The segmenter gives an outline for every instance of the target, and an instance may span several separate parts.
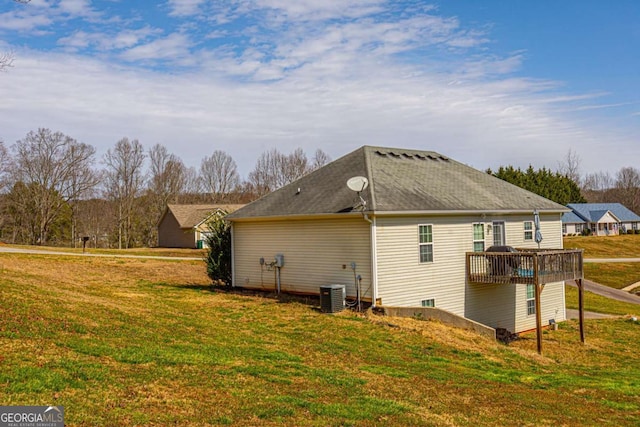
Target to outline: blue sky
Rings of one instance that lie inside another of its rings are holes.
[[[8,146],[38,127],[48,127],[95,146],[101,155],[123,137],[136,138],[147,148],[160,142],[193,167],[215,150],[224,150],[235,159],[244,178],[262,152],[275,147],[286,154],[300,146],[310,155],[319,147],[335,159],[364,144],[434,150],[480,169],[505,165],[557,168],[570,149],[580,154],[582,174],[603,171],[615,172],[625,166],[637,166],[640,155],[640,2],[632,0],[602,1],[453,1],[441,2],[361,0],[191,0],[145,1],[33,0],[26,5],[0,0],[0,52],[14,52],[14,66],[0,74],[0,137]]]

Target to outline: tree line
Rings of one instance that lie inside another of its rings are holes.
[[[70,136],[44,128],[38,128],[8,147],[0,141],[0,240],[16,244],[77,246],[84,236],[89,237],[92,246],[126,248],[157,245],[157,223],[168,203],[248,203],[330,162],[330,157],[319,148],[310,159],[300,147],[288,155],[272,149],[261,154],[246,180],[241,179],[235,161],[224,151],[216,150],[202,159],[198,168],[186,166],[178,156],[159,143],[146,149],[137,139],[122,138],[101,157],[97,159],[95,147],[78,141]]]
[[[640,170],[630,166],[620,168],[613,176],[608,172],[600,172],[581,174],[581,158],[574,150],[569,150],[564,160],[558,163],[558,168],[555,172],[547,168],[535,169],[531,166],[524,170],[510,166],[502,166],[495,172],[489,169],[488,173],[540,195],[563,205],[571,203],[620,203],[640,216]]]

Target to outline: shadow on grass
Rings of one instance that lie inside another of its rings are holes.
[[[213,283],[205,285],[201,284],[167,284],[163,283],[158,286],[168,287],[176,289],[199,291],[207,291],[215,293],[222,293],[242,297],[256,297],[274,300],[279,304],[285,304],[296,303],[308,306],[312,310],[319,313],[322,313],[319,295],[302,295],[287,293],[278,294],[272,290],[266,290],[250,289],[239,287],[235,287]],[[366,311],[371,304],[363,302],[363,311]],[[345,311],[351,308],[345,307]]]
[[[170,288],[186,290],[203,291],[210,291],[212,292],[216,290],[215,286],[207,284],[175,284],[159,283],[154,285],[156,286]]]

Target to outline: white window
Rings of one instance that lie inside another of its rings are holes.
[[[527,284],[526,292],[527,314],[528,315],[535,315],[536,313],[535,300],[535,285],[533,284]]]
[[[567,229],[566,224],[562,224],[562,232],[563,234],[567,234]]]
[[[433,262],[433,240],[432,225],[419,225],[419,253],[420,263],[424,263]]]
[[[575,227],[576,233],[582,233],[584,228],[584,225],[582,224],[576,224]]]
[[[485,241],[484,228],[484,224],[480,223],[474,223],[473,226],[473,252],[483,252],[485,249]]]
[[[423,307],[435,307],[435,299],[433,298],[429,299],[426,299],[421,301],[422,308]]]
[[[533,240],[533,222],[531,221],[525,221],[524,224],[524,239],[525,241],[529,241]]]

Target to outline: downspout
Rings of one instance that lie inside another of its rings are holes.
[[[369,218],[368,214],[364,213],[363,216],[366,221],[370,223],[371,259],[371,270],[372,292],[372,307],[376,307],[378,296],[377,271],[377,248],[376,229],[377,225],[375,216],[373,216],[373,220]]]

